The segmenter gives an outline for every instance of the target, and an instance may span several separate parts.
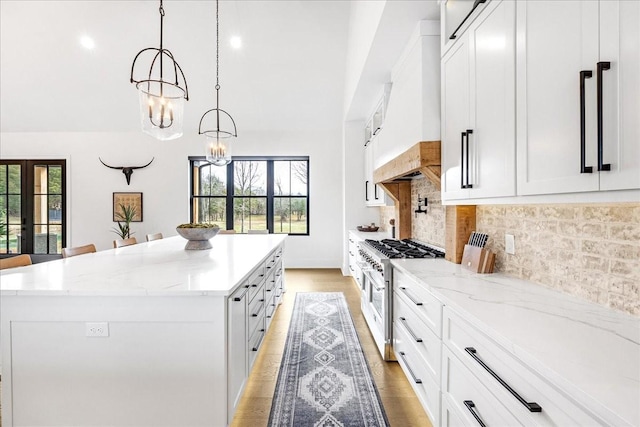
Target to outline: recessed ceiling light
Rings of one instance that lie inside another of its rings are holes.
[[[241,37],[237,36],[234,36],[230,38],[230,44],[232,48],[236,49],[240,49],[242,46],[242,41]]]
[[[95,48],[95,43],[93,39],[88,36],[84,35],[80,37],[80,44],[85,48],[89,50],[91,50]]]

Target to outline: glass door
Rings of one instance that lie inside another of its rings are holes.
[[[65,170],[66,162],[62,160],[2,160],[0,164],[0,255],[25,253],[39,255],[39,259],[58,258],[62,248],[66,246],[66,237],[65,228],[66,218],[65,201],[66,175]]]

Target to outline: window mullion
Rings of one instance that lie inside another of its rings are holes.
[[[275,210],[274,203],[274,160],[267,160],[267,194],[266,205],[267,227],[269,233],[274,233],[274,214]]]
[[[234,161],[231,161],[227,166],[227,186],[226,209],[226,229],[234,229],[234,165]]]

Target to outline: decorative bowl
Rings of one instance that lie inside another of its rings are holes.
[[[210,249],[212,246],[209,240],[215,236],[219,232],[220,228],[216,226],[217,227],[182,227],[180,226],[176,228],[177,233],[182,237],[188,240],[187,244],[185,246],[185,250],[199,250]]]
[[[374,232],[378,231],[379,227],[380,226],[357,226],[357,230],[363,232]]]

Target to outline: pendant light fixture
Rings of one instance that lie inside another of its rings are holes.
[[[216,0],[216,83],[215,87],[216,95],[216,103],[215,108],[209,110],[204,113],[200,120],[199,129],[199,134],[205,136],[205,152],[207,161],[217,166],[223,166],[231,163],[231,143],[233,139],[237,137],[237,132],[235,122],[229,113],[219,108],[219,93],[220,89],[219,78],[219,1]]]
[[[140,114],[143,133],[144,132],[160,140],[171,140],[182,136],[183,132],[184,104],[188,99],[188,89],[184,74],[171,52],[163,47],[163,21],[165,13],[163,7],[163,1],[160,0],[159,12],[160,16],[160,48],[144,48],[135,56],[131,69],[130,82],[135,84],[139,94]],[[143,55],[152,61],[147,76],[141,80],[134,79],[134,71],[136,62],[144,52],[152,55]]]

